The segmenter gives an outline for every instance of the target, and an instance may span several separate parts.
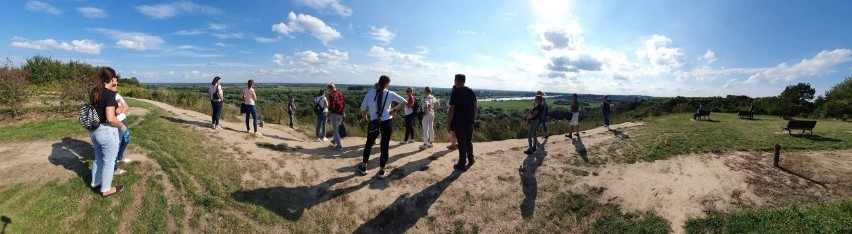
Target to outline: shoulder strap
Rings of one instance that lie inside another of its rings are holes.
[[[383,98],[381,108],[376,109],[377,119],[381,119],[381,113],[384,109],[385,105],[386,104],[388,95],[390,91],[386,90],[384,91],[386,91],[384,99]],[[379,93],[378,95],[378,90],[377,88],[377,92],[376,96],[380,95]],[[378,107],[378,102],[377,105]]]

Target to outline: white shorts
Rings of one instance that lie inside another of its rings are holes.
[[[570,125],[574,125],[574,126],[578,125],[579,113],[580,112],[574,112],[572,115],[571,122],[570,120]]]

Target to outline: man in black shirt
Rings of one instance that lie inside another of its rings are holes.
[[[464,86],[466,78],[464,74],[455,74],[455,88],[451,95],[447,120],[448,130],[455,133],[458,141],[459,155],[459,162],[453,167],[458,170],[465,171],[475,163],[473,152],[472,140],[473,126],[477,115],[478,107],[476,95],[474,91],[468,87]]]

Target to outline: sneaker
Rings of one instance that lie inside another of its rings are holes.
[[[316,138],[316,142],[322,142],[322,139],[320,138]]]
[[[211,128],[214,129],[218,128],[217,127],[217,125],[213,124],[211,124]]]
[[[215,129],[218,130],[223,130],[223,126],[222,128],[221,125],[217,125]]]
[[[462,171],[463,172],[467,170],[467,168],[465,168],[465,166],[458,164],[454,164],[453,168],[456,170]]]
[[[367,170],[366,166],[360,164],[356,166],[358,172],[362,174],[362,175],[366,175],[367,174]]]
[[[125,159],[120,160],[120,162],[125,163],[130,163],[134,161],[128,158],[123,158]]]
[[[428,145],[424,143],[424,144],[420,146],[418,147],[422,150],[423,149],[429,148],[429,146]]]
[[[476,161],[472,159],[468,159],[468,164],[467,162],[466,168],[468,169],[473,166],[475,162]]]
[[[578,133],[573,134],[578,137],[581,135]]]
[[[383,179],[387,176],[385,176],[385,172],[384,170],[381,170],[377,173],[376,177],[379,179]]]
[[[573,136],[570,134],[566,134],[568,135],[564,135],[567,137],[573,139]]]
[[[329,140],[325,137],[322,138],[323,143],[324,141],[328,141]]]
[[[427,144],[429,145],[426,147],[431,148],[433,147],[433,144],[429,143],[431,144]]]
[[[249,133],[252,133],[250,129],[249,129],[245,132]]]
[[[454,150],[458,148],[458,146],[456,145],[450,145],[446,147],[448,148],[446,149]]]
[[[120,169],[117,169],[114,173],[114,175],[120,175],[126,173],[126,171],[122,169],[118,168]]]
[[[400,141],[400,144],[407,144],[410,142],[403,140],[405,141]]]
[[[527,149],[529,150],[524,151],[524,154],[530,155],[528,154],[533,154],[535,151],[531,149]]]
[[[334,149],[337,151],[343,151],[343,148],[341,147],[335,147]]]

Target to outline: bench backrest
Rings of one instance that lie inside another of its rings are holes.
[[[738,115],[752,115],[753,113],[754,112],[746,111],[738,111]]]
[[[787,125],[787,128],[801,129],[805,128],[810,129],[814,128],[817,122],[818,121],[802,120],[790,120]]]

